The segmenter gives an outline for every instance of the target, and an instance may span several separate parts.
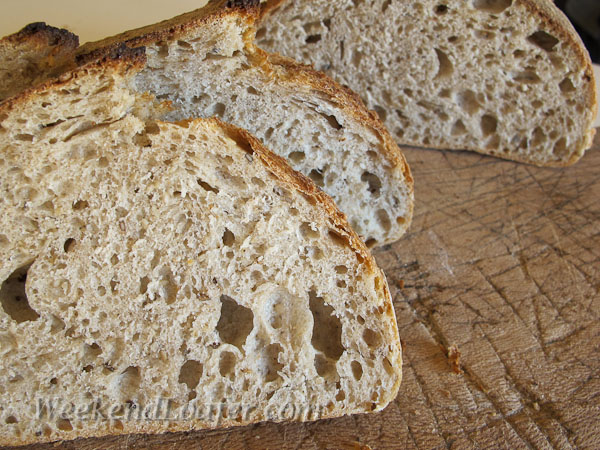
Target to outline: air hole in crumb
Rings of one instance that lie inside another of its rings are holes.
[[[520,83],[527,84],[532,84],[539,83],[541,80],[535,71],[531,70],[524,71],[518,72],[512,75],[512,79]]]
[[[83,200],[78,200],[73,204],[72,208],[77,211],[82,210],[89,207],[89,203],[87,201]]]
[[[348,270],[347,266],[341,265],[339,265],[335,267],[335,270],[337,274],[346,274]]]
[[[322,378],[328,377],[335,374],[336,372],[335,364],[330,360],[323,355],[319,353],[317,353],[314,360],[315,368],[319,376],[324,377]]]
[[[206,114],[208,116],[214,116],[221,117],[225,114],[226,106],[222,103],[219,102],[212,105],[207,109]]]
[[[140,279],[139,293],[141,294],[145,294],[147,291],[147,290],[149,283],[149,278],[145,276]]]
[[[196,396],[195,390],[198,384],[203,372],[203,365],[197,361],[193,360],[187,360],[183,365],[180,370],[178,381],[180,383],[185,383],[190,391],[188,395],[188,401],[193,400]]]
[[[221,376],[225,377],[234,375],[235,367],[237,360],[236,356],[234,353],[227,351],[223,351],[220,356],[219,369]]]
[[[543,128],[537,127],[536,127],[533,132],[532,142],[532,146],[537,146],[543,143],[546,139],[546,135],[542,129]]]
[[[540,30],[527,37],[528,41],[532,43],[547,52],[553,51],[555,46],[558,44],[559,40],[552,35],[542,30]]]
[[[375,196],[379,196],[381,191],[382,183],[378,176],[372,173],[366,171],[361,174],[361,181],[368,183],[368,192]]]
[[[454,136],[462,135],[466,133],[466,128],[462,120],[458,119],[454,124],[450,133]]]
[[[322,188],[324,185],[324,179],[323,175],[321,171],[316,169],[312,169],[309,174],[309,178],[318,186]]]
[[[241,351],[247,337],[253,329],[253,314],[251,310],[243,306],[238,304],[235,300],[228,296],[222,294],[221,299],[221,314],[217,325],[217,329],[222,341],[237,346]]]
[[[314,348],[324,353],[329,358],[338,360],[344,351],[341,340],[342,326],[339,318],[335,316],[333,308],[325,303],[323,298],[318,296],[314,290],[310,290],[309,295],[309,306],[313,316],[313,332],[311,341]]]
[[[73,429],[71,422],[67,419],[61,419],[57,421],[57,428],[62,431],[72,431]]]
[[[440,4],[436,6],[434,10],[436,14],[441,15],[443,15],[447,13],[448,12],[448,8],[447,5],[443,4]]]
[[[102,352],[102,350],[98,344],[94,343],[90,345],[86,344],[84,346],[84,359],[87,361],[92,361],[96,359]]]
[[[476,93],[470,90],[466,90],[457,94],[456,99],[457,104],[466,112],[470,115],[474,115],[481,107],[481,106],[477,99]]]
[[[560,91],[564,94],[570,93],[575,91],[575,88],[572,82],[569,78],[565,78],[559,85]]]
[[[357,361],[352,361],[351,364],[351,369],[354,377],[356,381],[360,381],[362,377],[363,373],[362,365]]]
[[[373,238],[370,238],[365,241],[365,245],[369,248],[373,248],[377,243],[377,240]]]
[[[394,374],[394,370],[392,365],[388,358],[384,358],[382,362],[385,370],[389,375],[393,375]]]
[[[492,14],[498,14],[502,12],[511,6],[513,0],[473,0],[473,7],[478,10]]]
[[[385,232],[389,232],[391,228],[391,221],[388,214],[386,210],[382,209],[378,209],[376,213],[376,216],[379,223],[384,230]]]
[[[368,328],[364,330],[363,335],[363,339],[368,346],[372,348],[375,348],[380,346],[382,341],[382,337],[379,333]]]
[[[330,237],[335,244],[344,247],[348,247],[349,245],[349,241],[347,237],[332,229],[331,228],[328,232],[329,237]]]
[[[266,186],[266,183],[262,180],[261,179],[256,177],[252,177],[251,180],[252,183],[257,186],[262,188]]]
[[[324,113],[320,113],[322,117],[324,117],[328,123],[333,129],[338,130],[342,129],[343,127],[338,121],[336,117],[333,115],[329,115]]]
[[[316,43],[320,41],[322,37],[320,34],[316,34],[314,35],[310,35],[306,37],[305,42],[307,44],[311,44]]]
[[[230,230],[226,228],[223,235],[222,240],[224,245],[228,247],[230,247],[234,244],[235,240],[235,236]]]
[[[25,288],[28,271],[31,265],[26,265],[14,271],[2,284],[0,291],[0,301],[3,309],[10,317],[18,323],[37,320],[39,316],[36,311],[31,308],[28,301]]]
[[[280,344],[275,343],[267,346],[265,352],[265,364],[266,372],[264,377],[266,382],[271,382],[281,378],[279,372],[283,369],[284,365],[279,362],[279,355],[283,350]]]
[[[560,157],[564,157],[568,152],[567,146],[567,142],[565,137],[563,137],[556,141],[556,142],[553,148],[553,154],[556,156]]]
[[[130,398],[134,396],[139,389],[141,379],[140,374],[139,368],[134,366],[130,366],[124,371],[123,371],[117,379],[117,386],[123,398]]]
[[[385,121],[387,117],[387,112],[384,108],[379,105],[374,105],[373,108],[374,110],[377,114],[379,118],[383,121]]]
[[[113,422],[113,426],[117,429],[119,430],[123,430],[123,422],[121,420],[117,419],[116,418]]]
[[[496,132],[497,126],[497,120],[495,116],[489,115],[483,115],[481,119],[481,123],[480,124],[482,133],[484,136],[488,136]]]
[[[66,253],[68,253],[72,251],[74,249],[75,245],[75,239],[71,238],[68,238],[64,243],[63,248]]]
[[[437,79],[445,78],[451,76],[453,72],[454,68],[452,63],[446,53],[436,48],[434,48],[438,61],[438,72],[435,77]]]
[[[219,192],[219,189],[214,187],[200,179],[197,179],[197,183],[205,190],[208,192],[212,192],[216,194],[220,193]]]
[[[15,416],[8,416],[5,421],[6,424],[14,424],[18,423],[18,421]]]
[[[260,95],[257,89],[252,86],[248,86],[247,89],[246,89],[249,94],[254,95]]]
[[[178,40],[177,43],[178,46],[184,49],[188,50],[193,48],[191,44],[187,42],[182,40]]]
[[[32,142],[34,138],[34,136],[30,134],[17,134],[15,137],[16,140],[27,142]]]
[[[300,163],[301,162],[305,159],[305,153],[301,151],[294,151],[288,154],[288,156],[289,160],[296,164]]]
[[[299,228],[300,234],[304,239],[317,239],[320,235],[318,229],[313,229],[312,225],[307,222],[303,222],[300,226]]]

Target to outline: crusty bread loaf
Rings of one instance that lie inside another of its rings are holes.
[[[52,77],[59,71],[63,70],[62,63],[69,60],[73,55],[79,44],[77,36],[67,30],[55,28],[42,23],[32,23],[18,32],[0,39],[0,101],[18,93],[33,84],[40,83]]]
[[[591,144],[594,131],[592,125],[596,110],[595,84],[589,55],[568,21],[550,0],[386,0],[339,1],[319,0],[269,0],[264,9],[264,19],[258,33],[258,45],[269,51],[276,51],[313,65],[360,93],[368,106],[378,112],[399,143],[438,148],[465,149],[538,165],[561,166],[576,162]]]
[[[166,117],[171,120],[193,117],[215,116],[248,130],[276,153],[287,158],[294,168],[309,177],[335,200],[355,230],[369,245],[384,244],[398,239],[406,230],[412,217],[413,199],[412,179],[403,155],[377,116],[369,112],[356,95],[338,85],[327,77],[291,60],[263,52],[255,47],[253,24],[258,12],[255,1],[241,1],[231,8],[226,1],[214,1],[204,8],[173,19],[84,46],[79,50],[80,54],[124,43],[131,47],[145,46],[149,63],[135,78],[135,87],[139,92],[147,91],[172,102],[173,111]]]
[[[28,90],[0,104],[0,355],[0,445],[125,433],[150,433],[238,425],[267,420],[310,420],[381,409],[396,396],[401,374],[401,351],[391,299],[385,278],[367,249],[328,196],[246,132],[215,119],[169,122],[154,121],[161,108],[154,108],[151,97],[135,92],[136,75],[147,67],[144,51],[121,48],[108,54],[97,53],[79,61],[79,67],[55,80]]]

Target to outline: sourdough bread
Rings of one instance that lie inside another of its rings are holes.
[[[370,108],[377,111],[399,143],[428,147],[471,150],[504,158],[546,166],[563,166],[576,162],[591,145],[594,132],[592,126],[596,111],[595,83],[590,58],[581,41],[566,17],[548,0],[365,0],[361,1],[293,0],[269,0],[264,7],[262,25],[258,32],[258,45],[315,66],[358,92]]]
[[[411,175],[402,153],[377,116],[367,110],[355,94],[314,70],[277,55],[265,53],[254,45],[254,23],[258,13],[257,2],[236,2],[214,1],[203,9],[98,42],[84,45],[78,52],[82,54],[122,44],[132,47],[145,46],[148,64],[136,75],[134,86],[138,92],[150,92],[172,103],[173,110],[166,116],[170,121],[190,117],[206,117],[215,116],[248,130],[276,153],[286,158],[294,168],[309,177],[335,200],[355,230],[370,246],[395,241],[406,231],[412,217],[413,201],[413,185]]]
[[[0,446],[124,433],[151,433],[240,425],[267,420],[306,420],[380,410],[396,396],[401,375],[401,348],[388,286],[370,254],[328,196],[248,133],[215,119],[168,122],[154,120],[161,112],[149,96],[135,92],[136,76],[148,67],[144,50],[119,49],[87,56],[76,69],[0,103],[0,355]]]
[[[42,23],[32,23],[18,32],[0,39],[0,101],[18,93],[34,84],[43,82],[64,69],[62,64],[70,59],[79,45],[77,36],[67,30],[55,28]]]

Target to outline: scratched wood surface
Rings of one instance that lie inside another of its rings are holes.
[[[595,146],[576,166],[565,169],[541,169],[462,152],[411,150],[406,152],[416,180],[417,205],[412,229],[404,239],[375,253],[378,261],[386,273],[392,292],[404,349],[404,380],[397,400],[380,414],[350,417],[307,424],[262,424],[236,429],[151,436],[130,436],[81,440],[69,443],[33,446],[29,449],[165,449],[354,449],[367,445],[373,449],[554,448],[600,448],[600,152],[600,139],[596,139]]]

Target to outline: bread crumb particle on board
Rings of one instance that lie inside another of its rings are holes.
[[[447,356],[450,364],[455,374],[462,374],[463,370],[461,369],[460,364],[461,353],[456,345],[452,344],[447,351]]]

